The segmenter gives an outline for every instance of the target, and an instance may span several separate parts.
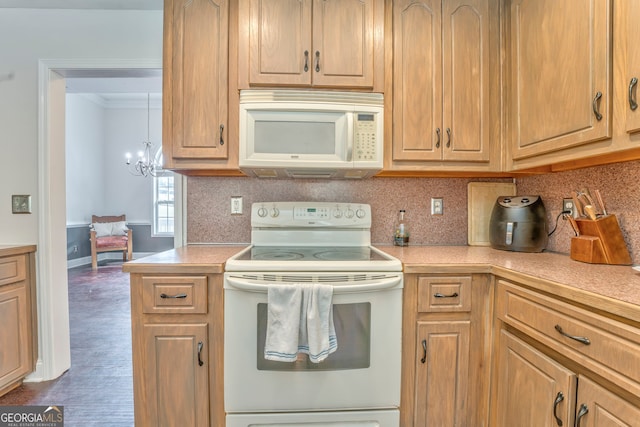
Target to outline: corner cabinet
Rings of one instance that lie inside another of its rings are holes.
[[[612,0],[582,0],[571,2],[551,0],[511,0],[508,4],[507,26],[510,75],[508,80],[510,109],[508,117],[510,158],[515,170],[526,164],[537,165],[535,157],[589,144],[593,142],[611,137],[612,121]]]
[[[500,47],[498,2],[490,0],[401,0],[392,2],[393,40],[393,84],[388,93],[393,93],[393,117],[385,122],[392,131],[392,151],[387,153],[388,162],[384,169],[403,171],[438,169],[477,171],[501,171],[499,146],[500,122],[499,101],[500,97],[499,64]]]
[[[491,326],[488,307],[492,282],[489,275],[411,275],[405,275],[403,333],[403,361],[401,411],[401,425],[417,427],[438,426],[486,425],[486,410],[488,406],[489,376],[485,367],[490,359],[489,346]]]
[[[236,130],[229,123],[230,98],[229,63],[230,4],[228,0],[164,0],[163,100],[163,155],[165,168],[179,171],[225,169],[237,170]]]
[[[316,87],[330,88],[334,87],[364,89],[381,91],[384,74],[384,0],[240,0],[239,78],[240,88],[263,86]]]
[[[640,414],[640,332],[636,327],[500,279],[496,286],[497,354],[494,363],[496,373],[491,409],[493,426],[500,427],[509,425],[549,427],[562,425],[584,427],[637,425]]]
[[[37,340],[35,268],[35,245],[26,247],[0,247],[0,326],[0,391],[0,396],[19,386],[24,378],[34,370],[37,357]]]
[[[173,274],[131,273],[132,328],[135,426],[184,425],[205,427],[224,424],[223,389],[223,328],[223,305],[222,274]]]

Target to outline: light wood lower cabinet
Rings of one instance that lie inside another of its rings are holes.
[[[640,331],[637,326],[616,320],[503,280],[498,280],[496,287],[496,324],[499,331],[494,362],[495,374],[492,388],[491,425],[498,427],[515,425],[537,427],[565,425],[581,427],[590,426],[606,427],[640,425]]]
[[[37,333],[35,294],[35,247],[21,254],[21,250],[13,251],[8,256],[2,256],[2,249],[0,251],[0,396],[20,385],[25,376],[34,370],[37,357]]]
[[[147,274],[131,273],[133,364],[135,418],[136,426],[224,426],[223,389],[223,295],[221,274]]]
[[[401,425],[409,427],[445,426],[477,426],[486,425],[486,409],[488,405],[489,377],[488,370],[484,369],[489,363],[490,320],[489,312],[491,281],[490,275],[405,275],[403,334],[403,362],[401,410]]]

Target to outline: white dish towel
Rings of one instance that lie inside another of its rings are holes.
[[[314,284],[280,284],[268,286],[267,328],[264,355],[265,359],[286,362],[295,362],[299,353],[308,354],[310,360],[315,363],[321,362],[337,349],[337,342],[334,325],[332,301],[333,289],[332,285]]]

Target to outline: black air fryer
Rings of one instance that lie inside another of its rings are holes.
[[[497,199],[492,211],[490,222],[490,243],[493,248],[502,250],[522,252],[542,252],[546,247],[548,240],[548,229],[545,208],[540,196],[502,196]]]

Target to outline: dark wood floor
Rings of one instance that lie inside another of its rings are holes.
[[[0,398],[0,405],[63,405],[66,427],[112,426],[119,427],[134,425],[133,408],[129,275],[121,271],[122,263],[113,262],[98,267],[98,272],[93,272],[90,266],[69,269],[69,294],[71,353],[71,368],[60,377],[52,381],[37,383],[26,383]]]

